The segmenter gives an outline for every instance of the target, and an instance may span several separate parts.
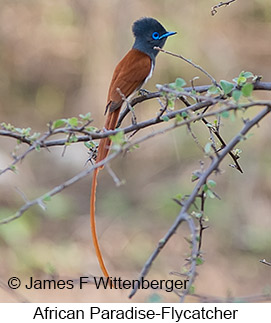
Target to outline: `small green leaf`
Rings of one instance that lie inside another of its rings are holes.
[[[242,90],[241,88],[242,94],[246,97],[250,97],[252,93],[253,89],[253,84],[249,83],[245,83],[247,84],[243,85]]]
[[[223,111],[220,115],[224,118],[229,118],[230,114],[229,111]]]
[[[233,112],[230,114],[230,119],[233,123],[236,119],[236,116],[235,111],[231,111]]]
[[[230,82],[223,80],[222,81],[221,79],[220,84],[223,90],[226,95],[230,93],[234,87],[234,85]]]
[[[17,169],[15,165],[12,165],[8,168],[15,173],[17,173]]]
[[[78,125],[78,118],[74,117],[68,119],[68,124],[73,127],[77,127]]]
[[[117,134],[110,136],[109,137],[114,144],[121,145],[125,142],[124,132],[123,131],[119,131]]]
[[[207,94],[217,94],[221,91],[220,90],[217,86],[213,85],[211,86],[210,86],[207,92],[209,93]]]
[[[40,152],[41,148],[39,144],[37,146],[36,144],[35,150],[39,152]]]
[[[201,218],[203,214],[202,213],[193,211],[191,214],[193,216],[197,218],[198,219],[200,219]]]
[[[192,183],[193,182],[199,179],[199,176],[197,174],[193,173],[191,179]]]
[[[250,78],[254,77],[254,74],[250,72],[242,72],[242,75],[246,78]]]
[[[207,197],[214,198],[215,198],[215,196],[213,192],[212,192],[209,188],[206,192]]]
[[[134,150],[139,148],[139,144],[134,144],[136,145],[131,146],[128,151],[130,152],[134,151]],[[124,182],[123,181],[123,183],[124,183]]]
[[[175,104],[175,97],[174,99],[172,98],[173,99],[168,99],[168,107],[170,110],[174,110]]]
[[[14,130],[14,126],[12,126],[9,122],[8,124],[4,122],[2,122],[1,125],[5,130],[13,131]]]
[[[31,141],[35,141],[36,140],[40,137],[40,133],[36,133],[36,132],[29,137],[29,138]]]
[[[55,121],[54,121],[52,125],[52,129],[55,129],[61,127],[65,125],[67,121],[66,119],[59,119]]]
[[[212,145],[209,141],[205,146],[204,150],[206,154],[210,154]]]
[[[69,143],[77,142],[78,140],[78,139],[75,134],[72,134],[69,139]]]
[[[239,76],[237,80],[237,84],[240,85],[244,84],[247,80],[246,77],[242,76]]]
[[[177,78],[175,82],[176,88],[184,88],[182,87],[186,85],[186,81],[185,80],[181,78]]]
[[[250,78],[254,77],[253,73],[249,72],[242,71],[239,75],[239,76],[233,79],[234,83],[235,82],[240,86],[246,83],[248,78]]]
[[[170,89],[176,90],[176,86],[175,82],[173,83],[169,83],[168,86]]]
[[[44,202],[48,202],[51,201],[51,196],[47,194],[45,194],[42,198],[42,199]]]
[[[201,257],[197,257],[196,259],[196,263],[197,267],[199,265],[201,265],[205,262],[204,261]]]
[[[97,128],[92,126],[90,127],[86,127],[85,130],[91,132],[95,132],[99,129]]]
[[[91,118],[91,114],[89,111],[86,115],[80,114],[79,115],[80,118],[84,121],[89,121]]]
[[[193,285],[191,285],[189,289],[189,294],[194,294],[195,292],[195,286]]]
[[[216,186],[216,182],[213,180],[208,180],[207,184],[208,184],[209,187],[215,187]]]
[[[15,131],[21,134],[22,134],[23,130],[24,129],[19,128],[15,128]]]
[[[179,114],[178,113],[175,117],[175,120],[178,122],[182,122],[183,119],[181,115]]]
[[[175,199],[181,201],[182,197],[182,194],[178,193],[180,194],[176,194],[174,197]]]
[[[168,122],[170,120],[168,116],[162,116],[161,119],[166,122]]]
[[[22,131],[22,135],[26,137],[29,137],[30,135],[31,128],[23,128]]]
[[[234,99],[237,103],[242,95],[242,92],[239,90],[234,90],[232,94],[233,99]]]
[[[95,142],[91,141],[87,141],[89,142],[84,142],[84,144],[86,148],[91,149],[96,148],[96,146]]]

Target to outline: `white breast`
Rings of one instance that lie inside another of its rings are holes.
[[[154,69],[154,65],[152,61],[151,65],[151,69],[149,74],[146,78],[143,84],[142,83],[142,87],[152,76],[153,71]]]

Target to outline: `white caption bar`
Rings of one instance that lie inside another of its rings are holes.
[[[55,322],[77,320],[77,322],[119,322],[123,321],[128,322],[138,322],[144,320],[148,322],[192,322],[195,320],[198,322],[216,321],[223,322],[265,322],[270,315],[271,304],[266,303],[260,304],[222,303],[224,304],[204,303],[180,304],[158,303],[99,303],[95,304],[77,303],[51,303],[33,303],[29,304],[7,303],[2,303],[0,306],[0,322],[10,323],[19,322]]]

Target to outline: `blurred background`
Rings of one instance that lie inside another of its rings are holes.
[[[230,81],[244,69],[262,76],[264,81],[271,81],[271,3],[264,0],[237,1],[228,7],[220,9],[213,18],[210,13],[212,6],[220,1],[151,0],[147,1],[105,0],[40,0],[10,1],[0,0],[0,121],[20,127],[31,127],[33,132],[46,132],[48,122],[91,112],[96,127],[102,128],[107,92],[114,67],[133,44],[131,23],[143,16],[155,17],[169,30],[178,31],[177,35],[168,39],[165,49],[181,54],[199,64],[218,80],[223,79]],[[97,196],[97,226],[106,263],[111,275],[125,279],[136,279],[144,263],[173,222],[180,209],[172,199],[176,194],[189,194],[195,185],[191,181],[191,173],[200,168],[200,160],[209,163],[186,129],[178,129],[140,144],[140,148],[113,161],[110,166],[125,185],[116,187],[111,177],[105,170],[100,173]],[[217,183],[216,191],[222,200],[207,200],[206,207],[209,228],[204,232],[203,247],[205,263],[198,267],[198,276],[195,282],[195,293],[217,297],[235,297],[257,295],[270,292],[271,268],[258,262],[261,258],[271,259],[271,184],[270,117],[266,117],[259,127],[252,130],[253,136],[238,146],[243,151],[240,160],[244,175],[228,166],[231,162],[228,157],[221,166],[222,174],[212,177]],[[101,275],[92,245],[89,222],[89,201],[91,177],[87,177],[53,198],[46,211],[34,206],[18,220],[0,227],[0,280],[6,283],[9,277],[17,276],[26,284],[30,276],[39,279],[54,277],[61,279],[77,278],[86,274]],[[68,147],[63,158],[61,147],[30,154],[18,166],[17,174],[9,172],[0,177],[0,219],[6,218],[25,204],[20,191],[29,199],[34,199],[73,176],[84,168],[88,153],[84,145],[79,143]],[[32,302],[128,302],[128,291],[98,291],[91,285],[83,289],[43,291],[19,289],[18,292]],[[181,270],[189,250],[184,238],[190,234],[182,225],[153,266],[148,279],[173,279],[169,272]],[[172,82],[179,76],[188,82],[198,75],[197,85],[211,83],[205,76],[182,60],[160,53],[157,59],[155,72],[145,88],[155,92],[155,84]],[[173,293],[146,291],[139,291],[132,301],[139,302],[158,301],[165,302],[177,302],[178,298]],[[16,140],[0,137],[0,169],[4,168],[12,162],[11,153],[16,146]],[[160,105],[155,100],[136,106],[137,120],[155,117]],[[221,133],[225,140],[230,140],[240,127],[241,122],[224,119]],[[193,128],[203,146],[208,142],[209,134],[207,128],[198,123]],[[0,288],[0,302],[18,301],[11,293]],[[271,99],[270,93],[256,92],[255,98]],[[255,108],[244,116],[253,116],[259,108]],[[151,132],[155,128],[150,128],[138,135]],[[197,301],[196,297],[188,297],[187,301]],[[131,123],[128,116],[123,125]]]

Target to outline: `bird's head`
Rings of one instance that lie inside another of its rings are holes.
[[[154,59],[158,52],[154,47],[158,47],[162,48],[166,42],[166,38],[177,33],[175,32],[167,31],[155,18],[144,17],[134,22],[132,29],[133,33],[135,37],[135,42],[133,47],[141,51],[146,53]]]

